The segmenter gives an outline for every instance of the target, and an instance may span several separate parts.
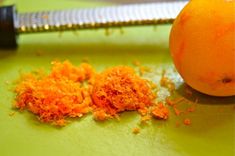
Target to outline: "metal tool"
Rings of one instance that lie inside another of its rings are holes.
[[[17,35],[25,33],[47,32],[58,31],[72,30],[85,29],[102,28],[117,27],[129,26],[142,25],[148,25],[165,24],[172,23],[178,14],[188,1],[186,0],[177,0],[179,1],[167,2],[162,2],[139,4],[133,4],[116,6],[95,8],[87,9],[77,9],[54,11],[46,11],[27,13],[17,13],[14,6],[5,6],[0,8],[0,47],[7,48],[13,48],[17,46]]]

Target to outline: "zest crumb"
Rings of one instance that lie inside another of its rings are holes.
[[[146,116],[142,116],[141,119],[141,123],[145,123],[151,119],[151,116],[149,115],[144,115]]]
[[[180,122],[178,121],[176,121],[176,127],[180,127]]]
[[[145,74],[147,72],[151,72],[151,69],[149,67],[143,66],[139,66],[139,73],[141,76]]]
[[[117,115],[121,112],[126,111],[137,111],[143,114],[147,108],[151,106],[155,97],[149,85],[147,80],[140,78],[131,67],[123,66],[116,66],[118,67],[109,68],[104,71],[96,76],[95,82],[93,86],[92,98],[94,103],[93,105],[94,111],[94,116],[100,116],[99,114],[100,110],[103,110],[102,114],[105,113],[111,117]]]
[[[173,106],[180,103],[181,102],[185,100],[183,97],[174,99],[172,100],[168,97],[166,98],[166,102],[169,106]]]
[[[185,100],[182,96],[181,98],[178,98],[174,99],[174,103],[178,104],[179,103]]]
[[[164,107],[163,103],[160,103],[158,104],[153,108],[152,113],[153,116],[158,119],[163,119],[164,120],[168,119],[169,115],[169,110],[165,105]]]
[[[183,121],[185,125],[191,125],[191,120],[187,118],[185,119],[183,120],[185,121]]]
[[[88,57],[84,57],[83,59],[82,57],[82,62],[84,63],[88,63],[89,62],[89,58]]]
[[[194,103],[191,107],[187,108],[186,112],[187,111],[188,112],[194,112],[196,109],[196,107]]]
[[[50,17],[46,14],[45,14],[40,17],[43,19],[48,19]]]
[[[175,104],[175,102],[168,98],[166,98],[166,103],[170,106],[176,105]]]
[[[149,110],[148,110],[147,106],[146,108],[140,109],[138,111],[142,116],[146,116],[147,115]]]
[[[12,116],[11,117],[15,115],[16,112],[12,112],[8,114],[10,115],[8,116]]]
[[[196,108],[196,104],[198,103],[198,98],[196,98],[194,103],[190,104],[190,107],[186,109],[186,112],[191,113],[191,112],[195,112]]]
[[[174,111],[176,116],[178,116],[183,112],[176,107],[177,106],[173,106]]]
[[[160,81],[160,85],[163,87],[167,88],[170,92],[173,92],[175,89],[175,85],[172,80],[165,76],[166,72],[164,69],[162,72],[162,76]]]
[[[183,98],[179,98],[172,100],[168,97],[167,99],[166,97],[166,102],[168,105],[173,107],[174,112],[176,116],[178,116],[184,111],[179,110],[179,108],[177,107],[179,103],[183,101],[185,99]]]
[[[139,134],[140,132],[140,128],[136,127],[137,128],[133,128],[132,132],[134,133],[132,134]]]
[[[105,111],[101,109],[102,110],[97,110],[94,112],[93,113],[94,119],[99,121],[103,121],[110,117]]]
[[[151,68],[146,66],[142,66],[140,62],[137,60],[136,60],[132,62],[133,65],[137,67],[138,67],[138,71],[140,76],[144,75],[146,72],[150,72],[153,70]]]
[[[137,66],[137,67],[141,65],[141,63],[137,60],[136,60],[131,63],[136,66]]]
[[[56,120],[53,124],[57,126],[65,126],[67,123],[68,122],[64,119],[58,119],[60,120]]]

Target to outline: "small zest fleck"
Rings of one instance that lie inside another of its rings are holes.
[[[151,116],[149,115],[144,115],[146,116],[142,116],[141,119],[141,123],[147,123],[147,120],[148,122],[151,118]]]
[[[194,103],[192,104],[191,105],[189,108],[188,107],[186,111],[190,113],[193,112],[195,112],[196,108],[196,104],[198,103],[198,98],[196,98]]]
[[[180,127],[180,122],[178,121],[176,121],[176,127]]]
[[[101,109],[102,110],[97,110],[94,112],[93,113],[94,119],[100,121],[105,121],[108,117],[109,119],[109,116],[105,111]]]
[[[145,74],[147,72],[151,72],[151,69],[149,67],[143,66],[139,66],[139,73],[141,76]]]
[[[153,108],[152,113],[153,116],[158,119],[163,119],[164,120],[168,119],[169,115],[169,109],[161,103],[158,104]]]
[[[137,66],[137,67],[141,65],[141,63],[137,60],[136,60],[131,63],[136,66]]]
[[[167,98],[166,99],[166,104],[167,104],[172,107],[173,107],[174,112],[176,116],[178,116],[184,111],[179,110],[177,106],[179,106],[177,105],[185,99],[183,98],[177,98],[173,100],[172,101],[169,97]]]
[[[12,116],[11,117],[15,115],[16,112],[12,112],[8,114],[10,115],[8,116]]]
[[[140,132],[140,128],[136,127],[135,128],[134,127],[132,131],[133,133],[134,134],[139,134]]]
[[[178,116],[183,112],[181,111],[175,106],[173,106],[174,111],[176,116]]]
[[[184,123],[186,126],[191,125],[191,120],[187,118],[185,120],[184,118]]]
[[[50,17],[46,14],[44,14],[44,16],[43,14],[41,18],[46,20]]]
[[[166,75],[166,71],[164,69],[162,72],[162,76],[160,82],[160,84],[161,86],[166,88],[171,92],[175,91],[176,87],[175,89],[175,85],[173,81],[167,77],[164,75]]]
[[[170,106],[176,105],[175,104],[175,102],[168,98],[166,98],[166,103]]]
[[[195,106],[193,104],[191,107],[187,108],[187,112],[194,112],[195,110]]]

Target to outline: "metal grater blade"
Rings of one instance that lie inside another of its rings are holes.
[[[96,8],[88,9],[75,9],[60,11],[46,11],[31,13],[19,13],[16,17],[15,27],[18,33],[24,33],[56,31],[72,30],[81,29],[100,28],[117,27],[139,25],[144,25],[161,24],[172,23],[175,18],[188,1],[175,1],[173,2],[161,2],[141,4],[134,4],[117,6]]]

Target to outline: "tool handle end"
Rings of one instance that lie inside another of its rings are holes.
[[[6,6],[0,7],[0,48],[16,48],[17,46],[17,33],[15,28],[16,12],[14,5],[10,5],[12,6]]]

